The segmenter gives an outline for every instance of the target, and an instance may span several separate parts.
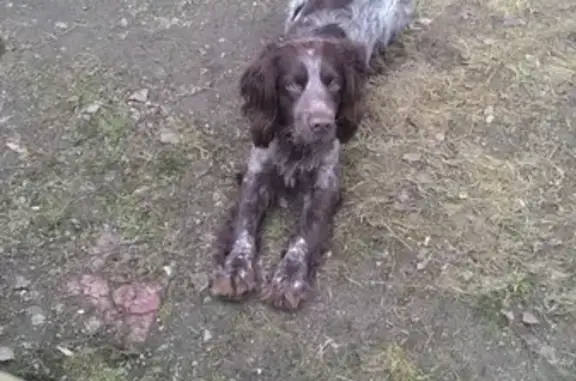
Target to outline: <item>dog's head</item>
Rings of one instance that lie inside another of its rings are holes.
[[[265,147],[276,137],[298,145],[307,145],[329,141],[337,138],[342,142],[348,141],[356,132],[360,118],[360,104],[362,88],[367,72],[364,49],[347,40],[341,39],[310,39],[279,44],[271,43],[262,51],[260,55],[244,72],[240,81],[240,92],[244,102],[242,111],[250,119],[252,139],[256,146]]]

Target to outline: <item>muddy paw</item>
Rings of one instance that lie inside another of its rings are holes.
[[[229,299],[238,299],[250,293],[256,289],[257,285],[257,281],[256,272],[254,268],[250,257],[239,256],[231,254],[226,260],[225,264],[217,268],[213,275],[211,282],[211,291],[213,295]]]
[[[295,310],[299,308],[302,303],[307,299],[310,294],[311,289],[308,278],[308,268],[306,264],[290,260],[285,257],[279,264],[276,270],[262,292],[262,300],[270,304],[276,308],[286,310]]]

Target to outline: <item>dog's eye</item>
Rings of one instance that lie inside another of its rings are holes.
[[[335,78],[329,81],[327,87],[329,90],[334,92],[340,90],[341,85],[339,80]]]
[[[288,91],[292,93],[300,93],[303,91],[303,87],[300,85],[294,82],[289,82],[291,83],[287,83],[285,86]]]
[[[322,81],[325,85],[328,90],[332,92],[335,92],[339,90],[341,86],[339,78],[335,75],[331,73],[325,73],[322,77]]]

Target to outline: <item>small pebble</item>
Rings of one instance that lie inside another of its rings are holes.
[[[64,311],[66,307],[65,306],[63,303],[58,303],[53,307],[53,311],[57,313],[58,314],[62,314]]]
[[[527,22],[522,19],[515,17],[507,17],[502,20],[503,27],[514,27],[525,26]]]
[[[15,290],[22,290],[27,289],[30,285],[31,284],[30,280],[26,279],[26,278],[20,275],[16,275],[13,288]]]
[[[515,317],[513,312],[509,310],[503,309],[499,311],[501,312],[501,314],[506,317],[506,318],[510,323],[514,321]]]
[[[421,25],[425,26],[429,26],[432,22],[432,20],[428,18],[422,18],[418,20]]]
[[[44,324],[46,320],[46,319],[45,315],[41,314],[36,314],[31,317],[31,322],[33,326],[39,326]]]
[[[11,348],[7,347],[0,347],[0,362],[5,362],[9,361],[14,360],[15,357],[14,352]]]
[[[144,103],[148,100],[149,90],[145,88],[137,91],[133,93],[129,96],[128,100],[137,102]]]
[[[462,274],[462,278],[465,282],[469,282],[473,279],[474,275],[474,273],[473,272],[469,270],[465,270]]]
[[[33,326],[38,326],[43,325],[46,321],[46,317],[41,307],[37,306],[32,306],[27,309],[27,313],[29,314],[31,322]]]
[[[26,155],[28,152],[26,148],[27,147],[23,147],[16,142],[14,141],[8,141],[7,143],[6,141],[6,146],[13,151],[17,153],[22,155]]]
[[[204,342],[210,341],[212,338],[213,337],[210,331],[206,329],[207,330],[204,330],[203,338]]]
[[[101,328],[103,324],[101,320],[96,317],[92,316],[84,323],[84,330],[86,334],[93,335],[97,333],[97,331]]]
[[[524,312],[522,315],[522,321],[524,324],[531,325],[535,325],[540,324],[540,322],[538,318],[533,314],[530,312]]]
[[[407,153],[402,156],[402,160],[412,163],[419,161],[421,158],[421,154],[417,153]]]
[[[68,24],[64,22],[59,21],[54,24],[56,28],[64,30],[64,29],[68,29]]]
[[[402,189],[397,196],[399,202],[404,203],[405,203],[410,200],[410,193],[408,190],[404,189]]]
[[[89,114],[94,114],[100,110],[101,106],[101,104],[97,102],[96,102],[87,106],[83,111]]]
[[[435,134],[435,140],[439,142],[443,142],[445,139],[445,133],[441,132]]]
[[[429,262],[429,259],[427,259],[420,262],[418,262],[416,267],[418,271],[420,271],[424,270],[427,266]]]
[[[168,129],[163,129],[160,133],[160,138],[159,138],[162,143],[171,144],[175,145],[179,143],[180,139],[179,135],[176,133]]]
[[[172,266],[163,266],[163,269],[165,273],[168,277],[171,277],[173,273],[173,269]]]
[[[195,289],[199,291],[200,292],[204,290],[208,287],[209,283],[209,281],[208,277],[205,273],[201,272],[193,274],[189,277],[192,279],[190,279]]]

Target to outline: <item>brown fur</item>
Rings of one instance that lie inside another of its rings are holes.
[[[249,121],[252,140],[257,147],[266,147],[276,136],[279,129],[286,128],[286,116],[291,110],[280,109],[278,80],[282,75],[287,62],[294,59],[294,55],[301,54],[304,49],[311,46],[321,49],[324,57],[334,68],[343,81],[344,85],[340,94],[341,98],[337,116],[337,137],[344,144],[355,135],[362,117],[360,108],[362,99],[362,92],[367,73],[364,55],[362,49],[345,39],[318,39],[301,42],[292,42],[282,45],[275,43],[271,43],[266,46],[259,56],[242,74],[240,82],[240,93],[243,99],[242,111]]]
[[[237,300],[257,290],[260,285],[258,262],[262,222],[268,209],[279,197],[290,196],[299,206],[299,224],[274,270],[261,291],[262,299],[278,308],[293,310],[309,297],[313,287],[316,269],[329,245],[332,234],[333,219],[341,199],[340,143],[347,143],[356,133],[362,117],[361,109],[364,86],[368,72],[365,48],[347,39],[343,30],[337,24],[325,24],[314,31],[312,36],[268,44],[242,74],[239,86],[242,99],[242,113],[248,119],[253,145],[247,167],[237,178],[240,184],[240,194],[217,238],[215,252],[216,269],[212,281],[212,293],[230,300]],[[351,0],[319,0],[307,2],[307,7],[317,9],[334,6],[343,7]]]

